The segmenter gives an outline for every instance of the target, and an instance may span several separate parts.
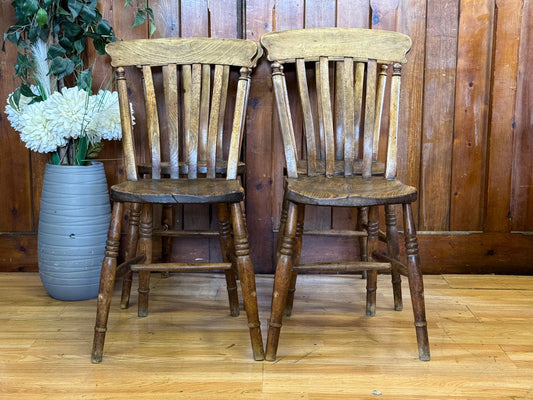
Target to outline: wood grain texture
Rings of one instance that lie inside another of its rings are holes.
[[[488,110],[490,90],[490,72],[491,59],[493,11],[493,0],[483,1],[461,1],[459,18],[458,49],[453,151],[452,180],[450,207],[450,230],[481,230],[484,211],[484,205],[486,172],[486,150],[488,123]]]
[[[453,118],[455,106],[455,86],[457,51],[458,20],[459,4],[458,0],[444,0],[446,1],[428,3],[427,16],[425,66],[424,95],[433,100],[424,102],[423,109],[423,123],[421,153],[419,215],[419,229],[426,230],[449,230],[451,177],[453,140]]]
[[[364,29],[358,33],[341,28],[338,30],[327,30],[325,27],[321,34],[325,41],[332,41],[336,42],[336,46],[332,51],[330,58],[332,60],[341,60],[345,57],[360,57],[360,59],[369,58],[377,60],[379,62],[406,62],[405,56],[411,45],[411,41],[409,37],[405,35],[400,39],[396,35],[386,31],[380,31],[377,37],[365,34]],[[273,33],[272,38],[278,37],[279,39],[284,41],[284,46],[275,48],[268,52],[267,57],[270,61],[276,60],[281,61],[288,61],[305,56],[310,60],[318,60],[321,54],[322,47],[320,42],[303,45],[308,33],[306,29],[290,32],[290,40],[288,34],[283,33],[282,31]],[[262,43],[266,46],[270,47],[269,36],[261,38]],[[352,53],[346,53],[347,43],[354,49]],[[357,42],[353,41],[357,36]]]
[[[377,316],[371,318],[364,316],[363,281],[357,277],[301,275],[293,315],[286,319],[278,363],[253,362],[245,330],[246,316],[229,317],[223,274],[173,275],[167,280],[153,275],[152,305],[154,312],[147,318],[138,318],[133,310],[112,309],[109,320],[110,333],[105,362],[97,366],[90,364],[88,343],[92,334],[86,325],[94,316],[95,300],[79,302],[58,302],[47,296],[36,273],[8,273],[0,275],[0,288],[4,294],[0,300],[3,328],[0,335],[2,397],[26,400],[53,398],[58,400],[91,399],[137,400],[156,397],[165,400],[184,398],[195,400],[216,399],[311,399],[316,400],[390,398],[401,400],[434,400],[447,399],[498,400],[511,397],[527,399],[531,394],[533,334],[531,330],[533,278],[521,276],[465,275],[437,275],[424,278],[433,359],[428,364],[414,360],[415,342],[411,335],[410,303],[406,302],[404,312],[394,312],[390,280],[385,276],[378,276]],[[266,321],[270,304],[271,276],[260,276],[257,280],[260,320]],[[112,304],[118,304],[120,292],[115,290]]]
[[[495,44],[493,73],[492,102],[490,121],[490,135],[488,140],[487,169],[487,194],[484,227],[485,231],[496,231],[505,232],[510,230],[511,224],[511,185],[513,166],[513,141],[515,122],[515,109],[517,88],[516,84],[518,76],[518,60],[523,0],[497,0],[496,6]]]
[[[517,84],[518,89],[517,94],[515,120],[516,126],[514,138],[513,167],[511,201],[512,219],[511,230],[528,231],[533,229],[533,212],[532,208],[533,190],[533,160],[531,156],[533,149],[533,137],[531,133],[533,117],[532,107],[533,103],[533,90],[532,85],[528,80],[529,72],[533,66],[533,53],[532,48],[533,34],[531,30],[531,26],[533,19],[533,5],[529,2],[525,2],[524,6],[521,30],[518,78]]]
[[[151,0],[149,5],[154,11],[157,27],[154,38],[195,37],[245,38],[257,42],[262,33],[290,29],[339,26],[399,31],[410,36],[413,42],[403,69],[399,131],[409,131],[414,140],[398,142],[398,177],[419,189],[419,201],[412,210],[421,230],[435,232],[472,228],[502,233],[505,241],[512,231],[533,231],[531,132],[531,33],[533,7],[529,0],[438,1],[414,0],[327,0],[260,0]],[[253,74],[246,124],[244,148],[249,167],[245,179],[247,210],[250,221],[252,258],[258,271],[273,271],[272,255],[282,199],[283,159],[279,157],[282,150],[269,75],[270,68],[264,56]],[[33,236],[37,233],[40,195],[46,156],[28,152],[10,126],[2,106],[0,110],[0,139],[3,157],[0,161],[0,206],[0,245],[5,251],[0,270],[37,269]],[[149,38],[146,24],[133,28],[134,12],[120,0],[99,1],[99,9],[114,29],[118,40]],[[480,209],[479,223],[466,227],[450,225],[451,208],[456,187],[452,187],[452,170],[457,184],[462,178],[469,198],[475,191],[474,209]],[[306,212],[308,226],[342,229],[355,226],[357,216],[345,209],[325,209]],[[107,142],[99,157],[104,164],[109,186],[126,179],[121,142]],[[203,209],[187,208],[175,214],[176,224],[203,230],[216,228],[217,218],[202,219]],[[4,99],[17,86],[13,76],[14,47],[6,43],[7,52],[0,55],[1,93]],[[99,57],[93,65],[94,51],[89,49],[95,91],[111,76],[109,57]],[[439,248],[447,246],[446,234],[438,234],[424,245],[440,253],[442,263],[456,271],[461,262],[453,259],[453,252],[440,252]],[[527,255],[531,250],[508,243],[509,253],[506,265],[513,271],[521,261],[523,270],[528,270]],[[218,240],[193,239],[176,253],[188,254],[198,241],[208,241],[208,245],[192,257],[209,258],[218,253]],[[480,149],[466,147],[464,132],[473,132],[473,125],[486,132]],[[138,115],[135,131],[135,150],[147,150],[148,146],[138,127],[145,125],[144,116]],[[482,265],[486,257],[477,251],[477,238],[465,255],[470,265]],[[1,6],[0,24],[6,28],[14,22],[12,7],[5,1]],[[468,101],[486,107],[478,119],[463,111]],[[129,97],[134,106],[142,106],[142,90],[140,86],[130,89]],[[482,165],[466,168],[463,164],[475,154],[486,157]],[[336,251],[358,252],[345,242],[342,246],[334,243]],[[319,253],[327,244],[317,239],[310,250]],[[14,165],[18,173],[13,175],[4,165]],[[490,261],[491,268],[501,269],[497,261]],[[487,39],[487,47],[480,46],[481,36]],[[153,80],[156,84],[163,78],[156,73]],[[462,174],[473,170],[478,172],[463,178]],[[457,65],[460,69],[460,79],[456,84]],[[19,240],[29,245],[19,249]],[[231,92],[227,100],[230,105],[234,97]],[[166,126],[166,116],[162,114],[162,125]],[[410,79],[423,74],[424,79]],[[289,97],[295,91],[289,86]],[[492,15],[487,21],[483,15]]]

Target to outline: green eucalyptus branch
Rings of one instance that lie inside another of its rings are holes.
[[[149,37],[151,37],[156,30],[156,26],[154,18],[153,10],[148,6],[146,0],[135,0],[135,4],[134,7],[136,11],[135,20],[133,26],[134,27],[147,23],[149,27]],[[125,0],[125,9],[133,5],[134,0]]]

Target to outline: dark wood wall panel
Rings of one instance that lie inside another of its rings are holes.
[[[401,179],[419,188],[419,199],[414,210],[417,219],[423,268],[428,273],[459,272],[532,273],[533,229],[533,81],[530,72],[533,67],[533,0],[150,0],[157,26],[155,37],[202,36],[242,38],[258,41],[262,34],[274,30],[335,26],[396,30],[412,36],[413,46],[403,71],[400,131],[410,134],[400,139],[398,173]],[[283,155],[270,78],[270,66],[263,60],[253,72],[245,141],[245,156],[248,168],[245,178],[247,214],[252,257],[257,272],[271,273],[282,198]],[[36,270],[36,237],[42,179],[46,157],[28,152],[8,123],[2,107],[0,117],[0,233],[0,271],[19,270]],[[100,0],[100,9],[120,39],[147,38],[147,26],[131,28],[134,18],[132,10],[124,8],[124,0]],[[325,260],[338,254],[357,255],[358,251],[353,239],[329,237],[305,236],[304,253]],[[306,215],[307,229],[335,228],[343,229],[355,226],[356,212],[346,209],[310,208]],[[211,239],[193,239],[174,243],[176,254],[194,258],[218,258],[218,243]],[[120,143],[107,143],[100,157],[104,163],[109,184],[123,180]],[[14,87],[12,64],[16,56],[13,46],[8,46],[0,61],[0,98],[4,100]],[[214,228],[217,218],[203,216],[200,206],[177,211],[177,223],[196,228]],[[109,61],[100,57],[94,66],[95,82],[106,81],[110,72]],[[0,27],[4,32],[14,19],[9,1],[1,2]],[[132,91],[132,102],[140,101],[140,92]]]

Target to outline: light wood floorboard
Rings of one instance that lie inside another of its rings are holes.
[[[299,276],[293,316],[283,322],[277,362],[253,362],[244,312],[237,318],[229,317],[223,276],[215,274],[173,275],[165,279],[154,273],[148,318],[138,318],[136,314],[136,296],[132,296],[132,307],[120,311],[118,287],[115,292],[102,364],[92,365],[90,359],[96,301],[64,302],[51,299],[44,291],[36,273],[1,273],[0,281],[0,399],[216,399],[426,399],[533,399],[533,277],[462,275],[424,276],[432,360],[424,363],[418,360],[407,286],[404,281],[404,312],[392,311],[392,291],[388,276],[379,276],[377,316],[372,318],[364,316],[365,282],[356,276]],[[273,277],[257,276],[260,313],[265,341]]]

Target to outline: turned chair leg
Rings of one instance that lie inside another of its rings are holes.
[[[411,298],[414,316],[414,320],[419,354],[419,359],[423,361],[429,361],[430,357],[429,343],[426,318],[425,313],[425,307],[423,281],[419,257],[418,244],[412,211],[410,204],[404,204],[403,207],[405,238],[405,242],[407,257],[408,278]]]
[[[162,207],[162,228],[166,230],[174,228],[175,214],[175,206],[170,204],[164,204]],[[163,262],[171,262],[172,251],[173,243],[173,237],[166,236],[162,236],[161,243],[161,258]],[[163,271],[161,274],[162,278],[168,278],[170,275],[169,271]]]
[[[288,207],[287,219],[278,256],[275,274],[270,317],[266,349],[266,360],[275,361],[278,345],[280,332],[290,281],[292,276],[293,264],[293,255],[296,239],[297,213],[297,206],[291,202]]]
[[[129,260],[136,256],[139,236],[139,228],[141,204],[137,203],[132,203],[130,209],[128,229],[126,239],[126,243],[125,260]],[[127,309],[129,306],[130,297],[132,282],[133,272],[128,268],[127,272],[124,274],[123,279],[121,299],[120,305],[122,309]]]
[[[399,243],[399,238],[397,226],[396,210],[394,205],[386,205],[385,208],[386,212],[385,216],[386,224],[387,253],[390,259],[399,261],[400,254]],[[394,308],[397,311],[401,311],[403,308],[401,282],[401,275],[397,265],[392,261],[391,270],[391,279],[393,288]]]
[[[231,316],[238,316],[240,312],[239,309],[239,303],[235,270],[237,269],[233,250],[234,248],[228,205],[224,203],[220,203],[217,205],[219,225],[219,236],[223,262],[232,262],[232,269],[226,270],[225,271],[226,282]]]
[[[365,231],[368,224],[368,207],[359,207],[357,210],[357,223],[356,227],[357,231]],[[367,242],[368,240],[367,235],[359,236],[359,243],[360,257],[361,261],[368,261],[367,254]],[[366,279],[367,275],[366,271],[363,271],[361,275],[362,279]]]
[[[369,208],[368,214],[367,233],[368,231],[367,248],[367,257],[368,261],[373,261],[373,253],[378,250],[379,213],[379,209],[376,205]],[[377,270],[369,270],[367,273],[367,281],[366,316],[375,316],[376,308],[377,273]]]
[[[236,261],[239,274],[244,306],[246,312],[252,347],[254,360],[260,361],[264,359],[264,351],[259,318],[255,280],[252,261],[251,262],[248,236],[246,225],[240,203],[231,203],[231,218],[234,235],[234,242]]]
[[[121,223],[123,207],[123,203],[115,202],[113,206],[111,222],[109,228],[105,251],[105,256],[102,265],[99,292],[97,302],[97,309],[92,353],[91,360],[94,363],[101,363],[104,344],[111,301],[113,293],[117,263],[117,258],[119,250],[121,227]]]
[[[305,205],[299,204],[297,207],[297,220],[295,242],[293,254],[293,266],[299,264],[300,260],[301,251],[302,245],[302,238],[304,226],[305,210]],[[296,270],[293,270],[290,281],[285,308],[285,316],[291,316],[293,307],[297,278],[298,274]]]
[[[152,238],[153,224],[152,204],[143,204],[141,213],[139,235],[140,235],[139,242],[139,252],[145,254],[145,264],[150,264],[152,261]],[[138,304],[138,317],[144,317],[148,315],[148,302],[150,287],[150,271],[139,271],[139,286],[138,293],[139,291]]]

